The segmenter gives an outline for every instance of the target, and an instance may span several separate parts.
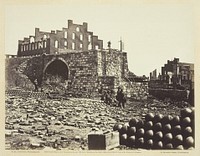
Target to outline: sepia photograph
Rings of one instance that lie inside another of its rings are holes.
[[[9,3],[4,5],[4,56],[5,68],[4,113],[4,132],[5,140],[3,144],[4,150],[16,155],[18,151],[59,152],[100,152],[104,151],[115,152],[127,152],[135,154],[139,152],[183,152],[191,154],[197,149],[196,144],[197,139],[195,133],[197,125],[195,125],[196,95],[196,81],[195,35],[194,24],[196,19],[194,15],[194,3],[187,1],[179,2],[158,1],[154,2],[130,1],[87,1],[60,1],[36,3],[32,2]]]

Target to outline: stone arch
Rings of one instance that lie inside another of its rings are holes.
[[[70,79],[69,78],[70,72],[69,67],[65,60],[62,58],[54,58],[46,64],[43,70],[43,74],[45,75],[49,73],[52,74],[57,74],[61,76],[66,80]]]

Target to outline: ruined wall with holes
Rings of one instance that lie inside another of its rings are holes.
[[[25,37],[23,40],[19,40],[18,45],[18,56],[27,56],[40,55],[43,53],[50,54],[54,54],[59,52],[66,53],[70,51],[74,51],[74,52],[91,50],[98,49],[103,49],[103,40],[98,39],[98,36],[92,34],[94,33],[90,31],[88,31],[88,25],[84,21],[83,25],[75,24],[74,24],[72,20],[68,20],[68,28],[62,28],[62,30],[57,30],[55,31],[51,30],[51,32],[40,31],[40,29],[39,28],[35,28],[35,35],[30,35],[29,37]]]

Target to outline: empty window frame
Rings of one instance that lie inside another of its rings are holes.
[[[95,45],[95,49],[98,50],[99,48],[99,46],[97,45]]]
[[[91,42],[88,46],[88,50],[91,50],[92,49],[92,45]]]
[[[72,33],[72,39],[75,39],[75,33]]]
[[[76,31],[79,32],[80,30],[79,26],[78,28],[77,26]]]
[[[67,31],[65,31],[64,34],[64,38],[67,38]]]
[[[83,36],[84,35],[80,34],[80,40],[83,40]]]
[[[21,51],[23,51],[23,45],[21,45]]]
[[[34,37],[31,37],[30,39],[30,43],[33,43],[35,41]]]
[[[29,44],[29,50],[31,50],[31,44]]]
[[[64,45],[66,48],[67,44],[67,41],[64,41]]]
[[[56,39],[55,44],[55,48],[58,48],[58,41]]]
[[[32,50],[34,50],[34,44],[32,44]]]
[[[72,45],[72,49],[75,50],[75,43],[73,41]]]
[[[81,50],[83,48],[83,44],[81,42],[80,46]]]
[[[88,35],[88,41],[91,42],[91,35]]]
[[[44,42],[44,48],[48,47],[47,46],[47,42],[45,40]]]
[[[35,43],[35,49],[37,49],[37,43]]]
[[[47,35],[45,33],[43,36],[43,39],[47,39]]]

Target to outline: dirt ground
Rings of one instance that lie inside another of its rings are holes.
[[[125,108],[123,109],[116,107],[115,103],[111,105],[107,105],[102,101],[97,99],[95,100],[89,99],[71,98],[66,100],[50,99],[45,99],[25,98],[18,96],[8,96],[7,94],[5,103],[6,111],[5,127],[6,145],[6,150],[16,150],[20,149],[31,150],[35,149],[40,150],[40,149],[47,150],[88,150],[88,142],[87,137],[89,132],[101,130],[104,131],[112,131],[113,127],[115,123],[121,123],[123,124],[127,122],[133,117],[144,118],[145,114],[152,112],[155,114],[160,113],[164,115],[169,114],[173,116],[180,114],[180,104],[166,103],[155,99],[139,101],[132,100],[128,100]]]

